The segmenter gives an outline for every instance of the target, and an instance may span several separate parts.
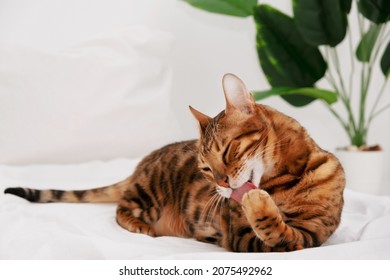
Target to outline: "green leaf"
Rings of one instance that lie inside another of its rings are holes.
[[[383,73],[386,77],[387,79],[390,75],[390,41],[389,41],[381,59],[380,65]]]
[[[314,99],[319,99],[324,101],[330,105],[336,102],[338,98],[337,93],[327,90],[309,87],[305,88],[281,87],[271,88],[270,90],[262,91],[257,91],[253,92],[253,97],[254,95],[255,100],[261,100],[273,96],[286,96],[297,95],[307,97]],[[298,106],[303,106],[307,104],[299,104]]]
[[[349,13],[351,9],[352,4],[352,0],[341,0],[341,2],[340,2],[342,10],[346,12],[347,13]]]
[[[257,26],[257,51],[261,67],[268,81],[272,87],[312,87],[316,81],[320,79],[324,76],[327,66],[318,48],[312,46],[305,42],[295,26],[292,18],[284,14],[270,6],[264,4],[258,6],[255,10],[255,19]],[[315,99],[308,96],[281,95],[286,101],[295,106],[301,106],[299,104],[307,104]]]
[[[372,24],[370,28],[363,36],[358,46],[356,52],[357,59],[363,62],[369,62],[373,48],[376,42],[381,28],[380,25]]]
[[[341,2],[345,2],[340,0],[319,0],[315,1],[311,0],[293,0],[294,21],[297,27],[305,41],[315,46],[325,45],[329,45],[333,47],[339,44],[345,38],[347,27],[347,16],[346,12],[342,6]]]
[[[209,12],[227,15],[241,17],[245,17],[253,15],[255,6],[257,5],[257,0],[199,0],[182,0],[195,7]]]
[[[386,21],[390,20],[390,5],[389,0],[359,0],[358,3],[358,9],[361,14],[368,19],[377,24],[386,22]]]

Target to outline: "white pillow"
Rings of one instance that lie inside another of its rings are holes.
[[[170,111],[171,67],[170,58],[173,39],[169,33],[149,29],[145,27],[133,27],[104,34],[58,53],[51,53],[24,47],[0,47],[0,163],[20,164],[37,163],[62,163],[95,160],[104,160],[116,157],[139,157],[160,146],[177,139],[179,131],[175,120]]]

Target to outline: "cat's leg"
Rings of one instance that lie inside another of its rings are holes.
[[[309,229],[305,230],[308,234],[305,234],[299,230],[288,225],[284,221],[277,206],[269,194],[265,190],[256,189],[245,194],[242,200],[242,207],[249,223],[258,238],[262,240],[265,245],[271,247],[271,250],[289,251],[302,249],[306,247],[312,247],[312,234]]]
[[[157,213],[153,208],[143,209],[142,203],[137,198],[125,197],[119,201],[116,213],[116,218],[119,225],[130,232],[146,234],[155,237],[156,235],[155,230],[151,226],[154,220],[158,218]]]

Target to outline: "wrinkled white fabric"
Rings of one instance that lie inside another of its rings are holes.
[[[390,197],[369,195],[348,190],[345,191],[345,205],[342,215],[342,222],[338,229],[323,246],[290,253],[230,253],[219,247],[189,239],[170,237],[152,238],[146,235],[130,233],[121,228],[115,221],[115,204],[33,204],[15,196],[2,194],[6,186],[27,186],[41,188],[79,189],[96,187],[120,181],[130,175],[139,160],[119,159],[105,162],[97,161],[68,165],[44,165],[12,166],[0,165],[0,259],[172,259],[390,259]]]

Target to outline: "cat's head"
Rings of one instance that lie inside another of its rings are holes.
[[[264,159],[264,154],[268,140],[269,124],[262,112],[262,107],[256,104],[251,94],[247,89],[244,83],[236,76],[232,74],[226,74],[223,78],[222,82],[226,103],[226,109],[213,118],[212,118],[190,107],[191,112],[198,121],[200,129],[199,154],[199,167],[209,181],[214,183],[219,193],[223,196],[230,197],[233,189],[237,189],[249,181],[258,187],[265,168]]]

